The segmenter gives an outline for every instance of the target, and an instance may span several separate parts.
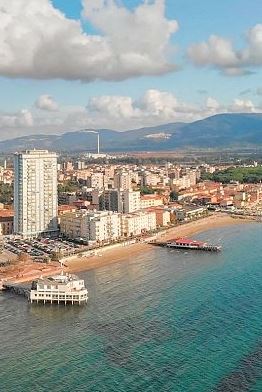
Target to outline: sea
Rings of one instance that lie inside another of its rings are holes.
[[[24,298],[6,293],[0,293],[0,391],[7,392],[81,392],[173,392],[262,392],[262,223],[252,223],[213,229],[193,237],[224,246],[221,253],[173,250],[164,248],[150,247],[139,255],[132,256],[132,247],[129,257],[120,262],[79,274],[85,281],[90,294],[88,304],[83,306],[31,305]]]

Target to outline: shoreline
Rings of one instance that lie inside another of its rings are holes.
[[[107,247],[98,249],[98,254],[90,257],[80,257],[66,261],[63,269],[65,273],[74,273],[87,271],[99,268],[126,260],[152,248],[151,243],[144,242],[142,243],[137,243],[120,246],[113,248]],[[214,214],[204,218],[179,225],[168,229],[162,233],[158,233],[157,238],[163,241],[169,240],[176,237],[191,236],[216,228],[234,225],[239,225],[254,222],[254,220],[234,217],[224,214]],[[56,264],[48,265],[44,266],[33,264],[25,266],[23,272],[21,264],[12,269],[12,274],[0,274],[0,279],[9,280],[19,283],[28,282],[38,278],[41,276],[53,275],[61,272],[61,267]]]
[[[152,245],[149,243],[137,243],[113,249],[106,249],[101,250],[101,256],[83,257],[75,260],[67,261],[65,271],[71,273],[88,271],[94,269],[99,268],[119,262],[123,261],[140,253],[147,250],[152,249]],[[240,225],[255,222],[251,219],[234,218],[228,215],[215,214],[204,218],[167,229],[165,233],[159,233],[157,238],[163,241],[169,240],[175,237],[192,236],[209,230],[215,228],[224,227],[234,225]]]

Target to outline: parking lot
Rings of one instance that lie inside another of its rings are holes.
[[[40,238],[40,239],[25,240],[19,239],[9,239],[5,241],[4,247],[6,250],[18,256],[22,253],[28,254],[33,260],[38,261],[45,261],[50,258],[54,254],[59,254],[63,256],[68,256],[74,254],[77,250],[82,248],[83,246],[67,240],[61,239]]]

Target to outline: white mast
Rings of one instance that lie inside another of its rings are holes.
[[[97,134],[97,154],[100,154],[100,136],[98,131]]]

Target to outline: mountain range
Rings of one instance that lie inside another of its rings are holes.
[[[146,151],[169,150],[187,148],[208,148],[243,147],[262,146],[262,114],[229,113],[215,115],[201,120],[190,123],[171,123],[121,132],[108,129],[103,129],[99,130],[100,138],[100,147],[102,152]],[[0,142],[0,152],[11,152],[35,148],[54,150],[59,152],[66,151],[96,151],[96,139],[95,133],[88,133],[86,129],[77,131],[68,132],[58,135],[34,135],[5,140]]]

